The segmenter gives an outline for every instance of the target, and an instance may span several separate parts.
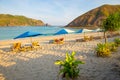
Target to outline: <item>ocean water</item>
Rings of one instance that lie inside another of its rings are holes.
[[[62,27],[52,26],[47,26],[49,27],[43,26],[29,26],[25,27],[23,26],[21,27],[18,26],[14,27],[0,27],[0,40],[5,40],[12,39],[21,34],[27,31],[31,31],[38,32],[45,34],[48,34],[44,36],[51,36],[49,35],[53,34],[62,29]]]

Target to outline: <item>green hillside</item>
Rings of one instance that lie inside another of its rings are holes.
[[[17,15],[13,16],[15,15],[5,14],[0,14],[0,26],[41,26],[45,24],[40,20],[37,20],[25,17],[26,16],[19,16]]]
[[[101,6],[97,8],[93,9],[78,17],[71,22],[67,25],[65,26],[70,27],[99,27],[104,19],[108,18],[106,17],[113,13],[118,12],[120,12],[120,5],[104,5],[102,6]]]

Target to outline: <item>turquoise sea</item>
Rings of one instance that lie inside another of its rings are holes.
[[[43,36],[50,36],[58,31],[62,29],[62,27],[52,26],[47,26],[49,27],[43,26],[26,26],[28,27],[24,26],[26,27],[22,26],[22,27],[17,26],[15,27],[0,27],[0,40],[5,40],[12,39],[17,36],[27,31],[31,31],[38,32],[45,34],[48,34]]]

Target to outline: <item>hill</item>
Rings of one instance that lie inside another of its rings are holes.
[[[120,5],[104,5],[102,6],[101,6],[97,8],[93,9],[82,15],[78,17],[71,22],[67,25],[65,26],[68,27],[99,27],[104,19],[106,19],[106,17],[115,12],[120,12]]]
[[[40,20],[37,20],[25,17],[25,16],[12,15],[8,14],[0,14],[0,26],[41,26],[45,24]]]

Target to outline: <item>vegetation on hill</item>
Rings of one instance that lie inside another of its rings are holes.
[[[40,20],[37,20],[25,17],[26,16],[19,16],[15,15],[15,16],[8,14],[0,14],[0,26],[41,26],[45,24]]]
[[[101,26],[102,23],[104,19],[105,19],[111,14],[115,13],[116,12],[120,12],[120,5],[104,5],[102,6],[101,6],[97,8],[93,9],[90,11],[89,11],[86,13],[78,17],[71,22],[67,25],[65,26],[68,27],[92,27],[90,26],[94,27],[92,26],[97,27]]]

